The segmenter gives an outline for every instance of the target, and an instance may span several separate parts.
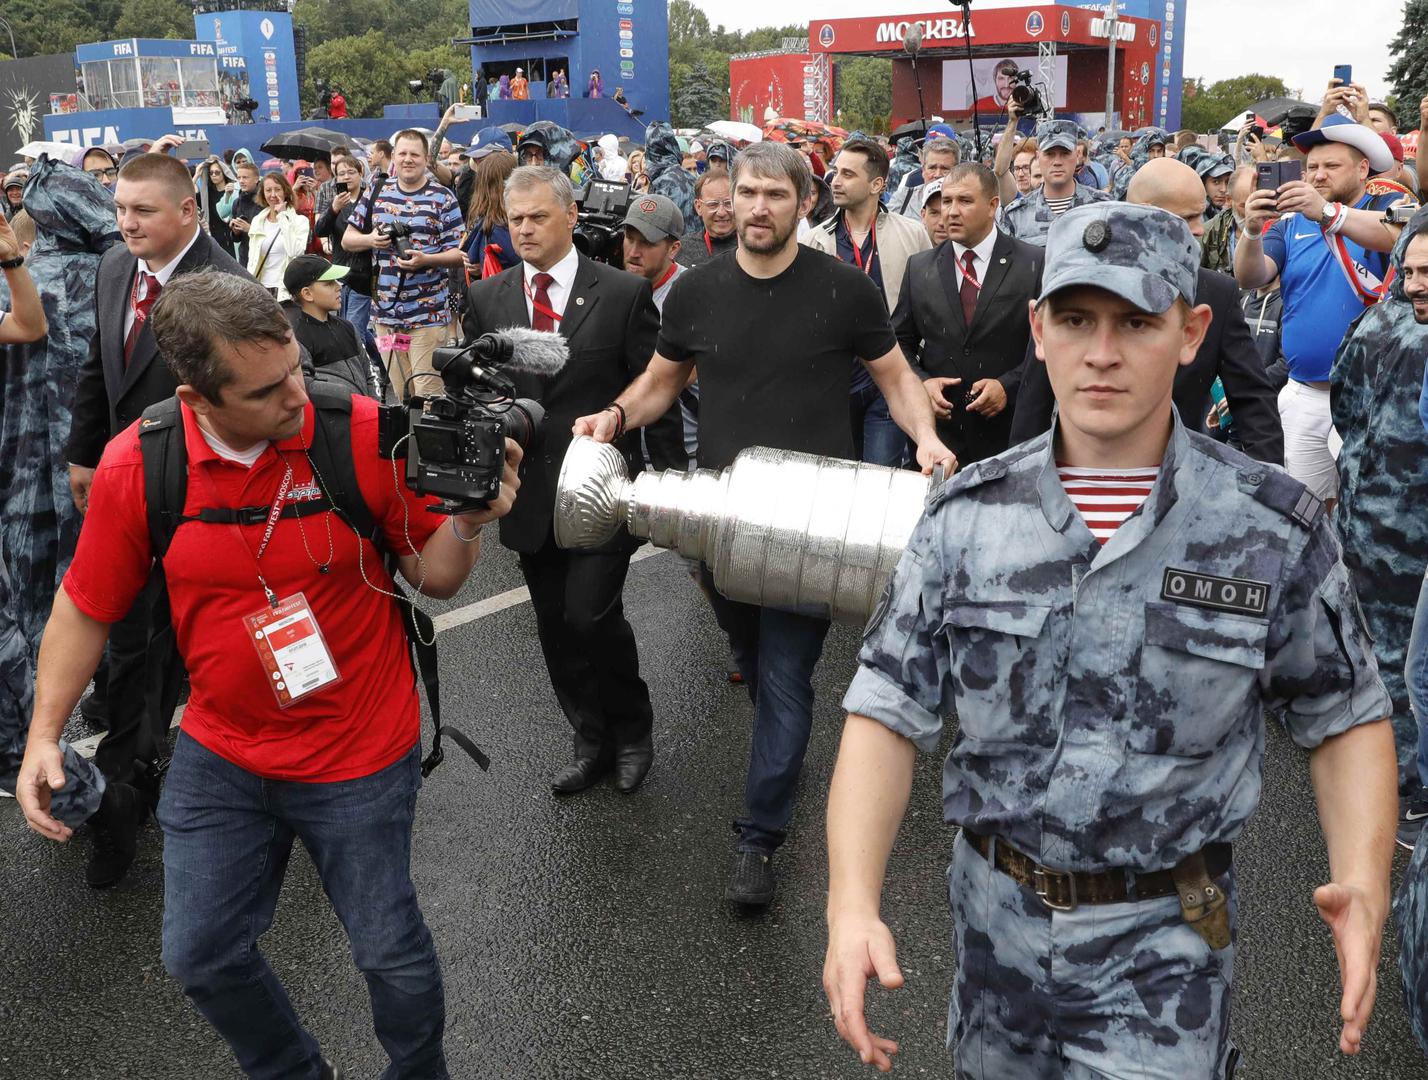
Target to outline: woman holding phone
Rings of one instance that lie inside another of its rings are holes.
[[[263,178],[261,184],[262,202],[266,209],[254,218],[249,228],[249,253],[247,270],[281,302],[290,298],[283,284],[283,276],[289,260],[305,252],[310,232],[308,220],[292,209],[293,189],[282,172],[272,172]]]
[[[371,251],[349,251],[342,247],[341,240],[351,216],[362,196],[366,173],[361,162],[351,157],[343,156],[336,159],[334,167],[334,196],[329,207],[316,221],[316,235],[330,240],[332,247],[331,262],[348,268],[348,275],[343,279],[341,317],[351,322],[365,340],[369,333],[373,278]]]

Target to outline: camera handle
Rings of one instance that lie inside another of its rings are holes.
[[[961,8],[963,22],[962,29],[962,36],[965,43],[973,104],[972,115],[975,151],[979,163],[984,159],[984,146],[977,104],[978,100],[971,36],[971,12],[972,0],[949,0],[951,6]]]

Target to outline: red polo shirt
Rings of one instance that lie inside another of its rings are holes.
[[[419,738],[419,707],[406,638],[396,603],[365,584],[358,562],[359,542],[367,579],[382,590],[394,587],[374,548],[330,512],[279,520],[261,562],[263,576],[280,599],[303,592],[342,679],[281,709],[242,620],[266,608],[255,559],[266,525],[239,526],[186,522],[175,532],[164,566],[178,646],[190,673],[191,691],[182,730],[223,758],[264,778],[317,782],[348,780],[372,774],[403,756]],[[126,614],[150,573],[152,557],[147,525],[142,462],[137,422],[108,444],[98,467],[76,553],[62,585],[81,612],[110,624]],[[302,434],[269,447],[251,468],[219,458],[203,437],[190,410],[181,408],[189,463],[185,516],[205,508],[271,505],[289,463],[294,475],[290,500],[318,497],[305,449],[311,444],[314,422],[311,403]],[[391,463],[377,457],[377,408],[369,398],[353,397],[352,438],[359,487],[392,550],[403,554],[422,547],[443,519],[426,511],[427,502],[394,481]],[[318,570],[331,549],[330,571]]]

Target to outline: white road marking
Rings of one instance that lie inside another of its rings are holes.
[[[529,601],[530,595],[527,587],[519,587],[435,616],[432,621],[438,633],[462,626],[507,609]],[[92,758],[102,735],[94,735],[72,743],[72,747],[83,757]],[[644,545],[630,559],[632,564],[666,553],[667,549]],[[171,728],[179,726],[183,710],[181,706],[175,713]]]

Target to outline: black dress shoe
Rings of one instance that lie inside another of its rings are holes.
[[[345,1074],[327,1058],[324,1056],[322,1059],[321,1074],[321,1080],[345,1080]]]
[[[643,744],[621,747],[616,752],[614,764],[614,785],[619,792],[626,794],[634,792],[644,780],[651,766],[653,755],[652,745],[647,739]]]
[[[738,905],[761,908],[767,906],[772,900],[775,890],[775,876],[772,864],[772,854],[757,851],[741,850],[735,853],[733,868],[726,892],[726,899]]]
[[[104,731],[109,729],[108,703],[104,695],[95,690],[82,697],[79,704],[79,711],[83,719],[94,728]]]
[[[86,882],[94,889],[111,888],[123,879],[136,856],[138,831],[149,811],[149,805],[138,790],[129,784],[113,781],[106,785],[99,808],[90,820],[95,845],[85,871]]]
[[[569,765],[560,770],[552,780],[552,789],[559,794],[572,794],[588,789],[612,769],[612,758],[606,757],[578,757]]]

